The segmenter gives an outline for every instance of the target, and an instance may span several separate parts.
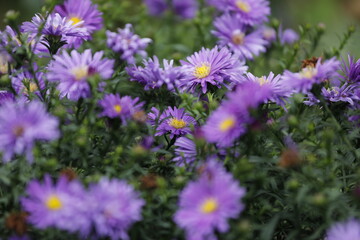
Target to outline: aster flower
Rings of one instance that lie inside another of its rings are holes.
[[[200,85],[203,93],[206,93],[208,89],[208,84],[215,86],[219,88],[222,86],[228,86],[236,83],[238,80],[247,69],[243,62],[239,61],[237,56],[232,54],[226,47],[219,50],[217,46],[210,50],[203,48],[200,52],[196,52],[191,56],[187,57],[187,61],[181,61],[185,75],[180,84],[183,89],[191,92],[195,91],[197,86]]]
[[[340,62],[335,59],[335,57],[325,61],[322,63],[320,58],[315,65],[312,64],[304,67],[300,72],[296,73],[291,72],[286,70],[283,75],[283,79],[289,87],[295,91],[305,93],[312,88],[313,84],[319,84],[325,81],[331,80],[334,78],[340,76],[337,72],[340,66]]]
[[[279,37],[281,45],[282,44],[292,44],[299,40],[299,34],[294,31],[295,30],[289,29],[285,29],[283,32],[281,28],[280,27],[279,33]]]
[[[349,221],[334,224],[327,232],[326,235],[326,240],[337,240],[341,239],[348,240],[355,240],[360,239],[360,223],[358,220],[354,219],[347,220]]]
[[[180,194],[179,209],[174,216],[174,220],[180,227],[185,229],[186,233],[187,239],[194,240],[216,239],[214,232],[217,231],[221,233],[229,230],[228,219],[237,217],[245,207],[241,202],[241,198],[245,195],[245,189],[239,186],[238,182],[236,182],[231,174],[227,173],[223,166],[215,160],[209,160],[199,169],[201,173],[200,178],[195,181],[190,182]]]
[[[195,17],[197,10],[197,1],[195,0],[172,0],[173,9],[176,15],[178,15],[185,19],[191,19]]]
[[[273,42],[276,41],[276,32],[274,28],[264,26],[259,29],[262,33],[262,35],[263,39],[267,41],[267,45],[269,45]]]
[[[21,199],[21,204],[25,211],[29,213],[28,221],[36,227],[40,229],[44,229],[50,227],[55,227],[59,229],[66,230],[73,233],[78,232],[85,236],[89,233],[91,225],[89,218],[88,207],[84,199],[87,195],[81,184],[75,180],[69,182],[66,177],[62,176],[56,183],[53,183],[49,175],[46,175],[43,183],[34,180],[29,183],[26,190],[28,196]]]
[[[348,65],[345,61],[344,59],[342,62],[341,69],[344,74],[342,77],[344,80],[350,83],[359,83],[360,81],[360,59],[356,61],[355,62],[355,58],[349,55],[348,56]]]
[[[192,125],[196,125],[196,120],[187,113],[186,114],[185,109],[182,108],[178,109],[175,107],[174,108],[168,107],[161,115],[159,119],[159,126],[157,127],[155,136],[160,136],[165,134],[170,133],[170,137],[172,138],[175,136],[182,136],[191,132],[190,126]]]
[[[54,56],[54,60],[49,64],[47,76],[48,80],[52,82],[59,82],[57,88],[60,92],[60,97],[66,97],[71,100],[76,101],[82,97],[85,98],[90,97],[91,92],[88,80],[91,76],[98,74],[103,79],[107,79],[111,77],[113,73],[113,67],[114,61],[103,58],[103,51],[97,52],[92,56],[91,50],[87,48],[84,53],[80,53],[75,50],[72,51],[70,55],[66,52],[61,55]]]
[[[10,77],[12,84],[13,89],[14,89],[17,94],[21,94],[27,96],[31,93],[33,93],[39,96],[41,96],[39,91],[45,89],[44,73],[40,72],[36,72],[36,78],[38,81],[40,88],[39,90],[33,75],[30,71],[24,68],[22,69],[17,71],[13,73]]]
[[[148,38],[140,38],[138,35],[134,34],[133,29],[131,24],[126,24],[125,29],[118,29],[118,33],[109,31],[106,32],[107,40],[107,46],[117,53],[121,54],[121,59],[131,64],[135,64],[135,55],[137,54],[143,57],[147,56],[145,49],[152,40]]]
[[[45,107],[42,103],[34,101],[27,104],[23,102],[18,103],[11,101],[7,101],[1,105],[0,110],[0,150],[3,154],[3,161],[8,162],[14,154],[21,154],[25,153],[28,161],[32,162],[32,150],[36,140],[53,140],[59,137],[58,120],[47,113]]]
[[[58,5],[54,8],[54,12],[59,14],[62,17],[67,17],[68,21],[72,21],[72,24],[85,29],[90,34],[91,34],[98,30],[102,29],[102,13],[97,9],[97,5],[92,4],[91,0],[66,0],[63,5]],[[79,47],[85,38],[73,37],[68,37],[68,43],[70,46]],[[83,22],[79,25],[75,25],[80,22]],[[89,40],[90,36],[85,39]]]
[[[133,187],[123,181],[119,181],[114,179],[110,180],[103,177],[97,184],[90,186],[89,193],[92,205],[91,208],[91,218],[93,222],[95,231],[98,237],[103,237],[108,236],[111,240],[128,239],[127,231],[134,222],[141,220],[141,209],[145,202],[140,198],[138,193],[134,191]]]
[[[304,101],[304,104],[310,106],[316,105],[316,104],[320,103],[320,100],[315,97],[315,95],[309,92],[306,97]]]
[[[215,31],[212,31],[213,35],[214,35],[220,39],[218,43],[220,47],[227,46],[242,59],[253,59],[253,56],[257,56],[261,53],[267,51],[265,46],[269,43],[263,39],[263,30],[256,30],[249,32],[248,28],[242,21],[241,16],[237,15],[231,15],[227,13],[218,18],[214,21]]]
[[[7,101],[14,101],[15,99],[14,94],[8,91],[0,90],[0,106],[6,102]]]
[[[322,94],[326,100],[330,101],[331,102],[347,102],[351,105],[354,105],[354,101],[360,100],[359,99],[359,97],[354,94],[354,86],[353,86],[345,84],[343,86],[339,87],[337,87],[335,86],[328,89],[324,88],[322,88]]]
[[[100,115],[101,116],[106,116],[112,118],[120,118],[124,124],[137,112],[139,112],[144,104],[143,102],[139,102],[139,98],[132,99],[131,97],[127,96],[122,97],[121,98],[119,94],[106,94],[103,99],[99,101],[99,105],[102,107],[103,111]]]
[[[155,107],[152,107],[150,111],[147,115],[147,121],[150,125],[154,126],[158,126],[159,122],[160,114],[160,110]]]
[[[149,14],[154,16],[158,16],[162,15],[165,10],[167,9],[167,5],[166,0],[144,0],[144,2],[147,7]]]
[[[175,153],[176,157],[172,159],[177,165],[182,166],[193,163],[196,159],[197,153],[196,149],[196,145],[193,140],[190,139],[186,137],[181,137],[176,140],[176,141],[174,145],[175,147]]]
[[[127,67],[126,69],[131,81],[136,81],[144,85],[145,90],[153,89],[158,88],[165,84],[170,91],[174,91],[175,87],[179,86],[179,83],[183,77],[183,74],[180,67],[173,67],[173,60],[169,61],[165,59],[163,61],[163,68],[161,68],[158,58],[155,55],[152,60],[150,57],[148,60],[143,60],[144,67],[138,66]]]
[[[268,0],[228,0],[227,3],[222,8],[226,10],[229,10],[241,16],[242,22],[248,25],[255,26],[253,25],[258,25],[268,20],[268,15],[270,15],[270,11],[269,2]]]

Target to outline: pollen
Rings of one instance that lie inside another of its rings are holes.
[[[237,33],[233,33],[232,38],[232,42],[237,45],[242,45],[244,42],[245,34],[240,31],[235,32]]]
[[[234,118],[235,117],[231,117],[227,118],[220,123],[219,127],[222,132],[225,132],[234,127],[236,122]]]
[[[24,133],[24,127],[22,126],[17,126],[13,128],[13,134],[17,137],[19,137],[23,135]]]
[[[122,108],[119,104],[115,104],[117,105],[113,105],[115,106],[113,107],[115,112],[117,113],[121,113],[122,109]]]
[[[177,129],[181,129],[185,127],[186,127],[187,123],[183,120],[181,119],[173,118],[169,121],[169,125]]]
[[[46,206],[49,210],[53,210],[54,211],[58,210],[62,208],[62,203],[59,197],[55,195],[51,195],[47,200],[46,202]]]
[[[71,20],[69,21],[72,21],[72,25],[76,25],[78,23],[82,21],[83,20],[77,17],[73,17],[69,19]]]
[[[249,13],[251,10],[251,8],[248,3],[247,3],[243,1],[237,1],[236,4],[237,7],[242,11],[246,13]]]
[[[258,81],[261,86],[269,82],[268,81],[266,78],[262,77],[257,79],[259,80]]]
[[[310,79],[314,77],[315,75],[316,77],[317,71],[318,70],[313,67],[308,66],[308,67],[302,69],[302,71],[300,73],[301,76],[305,78]]]
[[[201,206],[201,212],[204,213],[208,214],[211,213],[215,212],[218,208],[218,203],[216,199],[212,198],[209,198],[205,200]]]
[[[75,80],[79,81],[85,78],[89,75],[88,66],[79,66],[77,67],[73,67],[75,68],[71,69],[71,72],[75,78]]]
[[[199,67],[196,67],[194,72],[194,76],[199,79],[201,79],[207,77],[210,73],[211,68],[210,67],[208,64],[203,64]]]

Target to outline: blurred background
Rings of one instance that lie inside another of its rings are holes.
[[[308,23],[314,25],[321,23],[325,24],[327,30],[325,35],[322,40],[322,44],[330,47],[339,45],[339,37],[345,32],[347,27],[351,24],[359,25],[360,21],[360,0],[270,0],[272,9],[272,15],[277,18],[282,22],[284,28],[293,28],[297,30],[299,24],[304,24]],[[20,18],[22,21],[29,20],[34,14],[40,10],[44,0],[0,0],[0,27],[2,30],[5,25],[2,20],[6,12],[11,9],[16,10],[20,12]],[[345,48],[344,52],[351,52],[355,57],[360,57],[360,49],[358,46],[358,39],[360,39],[360,32],[357,31]],[[133,0],[134,8],[140,8],[138,2],[141,0]],[[120,2],[125,0],[117,0]]]

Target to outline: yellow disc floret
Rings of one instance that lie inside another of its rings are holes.
[[[113,105],[115,106],[113,107],[115,112],[117,113],[121,113],[122,109],[122,108],[119,104],[115,104],[117,105]]]
[[[195,68],[194,75],[195,77],[199,79],[207,77],[210,73],[211,68],[210,67],[208,64],[203,64],[200,66]]]
[[[244,42],[245,34],[240,31],[238,31],[232,35],[232,42],[237,45],[242,45]]]
[[[79,81],[87,77],[88,75],[88,66],[79,66],[77,67],[73,67],[75,68],[71,69],[71,72],[77,81]]]
[[[230,117],[226,118],[222,121],[221,122],[219,126],[219,128],[222,132],[226,132],[227,131],[235,126],[236,122],[234,117]]]
[[[308,67],[302,69],[302,71],[300,73],[301,76],[305,78],[310,79],[316,75],[317,73],[317,69],[313,68],[315,67],[308,66]]]
[[[264,77],[260,77],[262,78],[258,78],[258,81],[261,86],[267,83],[268,82],[266,78]]]
[[[77,17],[73,17],[69,19],[71,20],[69,21],[72,21],[72,25],[74,25],[82,21],[83,20]]]
[[[46,202],[46,206],[49,210],[53,210],[54,211],[58,210],[62,208],[62,203],[59,197],[55,195],[50,195]]]
[[[201,212],[204,213],[208,214],[211,213],[215,212],[218,208],[218,203],[216,199],[212,198],[209,198],[205,200],[201,206]]]
[[[169,125],[177,129],[181,129],[185,127],[186,127],[187,123],[183,120],[182,119],[172,118],[171,120],[170,118]]]
[[[248,3],[240,0],[236,2],[236,6],[242,11],[246,13],[249,13],[251,10],[251,8]]]

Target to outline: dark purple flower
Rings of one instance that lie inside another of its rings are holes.
[[[239,61],[238,56],[234,55],[225,47],[219,50],[217,46],[212,49],[207,49],[203,48],[200,52],[196,52],[191,56],[187,57],[187,61],[181,61],[185,75],[180,84],[183,89],[193,93],[200,84],[203,93],[206,93],[208,88],[208,84],[218,87],[233,85],[238,82],[242,75],[247,69],[243,62]]]
[[[113,240],[124,239],[129,239],[127,231],[134,222],[141,220],[141,208],[146,202],[140,198],[139,193],[135,192],[133,187],[125,182],[114,179],[110,180],[103,177],[97,184],[91,185],[89,191],[90,199],[88,200],[91,204],[91,220],[93,221],[95,232],[98,237],[109,237]]]
[[[143,57],[148,56],[145,50],[148,45],[152,40],[148,38],[140,38],[138,35],[134,34],[133,29],[131,24],[127,24],[123,30],[119,28],[117,32],[106,31],[107,41],[107,46],[117,53],[121,54],[121,59],[131,64],[135,64],[135,55],[137,54]]]
[[[331,102],[339,102],[339,101],[343,102],[347,102],[351,105],[354,105],[354,101],[360,100],[358,96],[355,94],[354,93],[354,86],[353,86],[345,84],[343,86],[339,87],[331,87],[330,89],[322,88],[322,94],[326,100],[330,101]]]
[[[118,94],[106,94],[103,99],[99,101],[99,105],[101,106],[103,111],[100,115],[101,116],[106,116],[112,118],[119,118],[122,120],[123,124],[126,124],[127,120],[131,119],[134,113],[135,113],[141,110],[144,104],[143,102],[139,102],[139,98],[134,99],[129,96],[120,97],[120,95]]]
[[[147,7],[149,14],[154,16],[158,16],[162,15],[165,10],[167,9],[167,5],[166,0],[144,0],[144,2]]]
[[[185,19],[191,19],[195,17],[197,10],[197,1],[195,0],[172,0],[173,8],[175,13]]]
[[[266,51],[266,46],[268,42],[263,39],[263,32],[260,30],[255,30],[251,32],[248,31],[248,27],[243,23],[241,16],[237,15],[232,15],[227,13],[214,20],[215,31],[212,31],[213,34],[220,39],[218,43],[220,47],[227,46],[236,54],[239,55],[240,59],[253,59],[253,56],[257,56],[261,53]]]
[[[222,164],[212,159],[199,168],[201,174],[197,180],[190,182],[180,194],[179,207],[178,211],[175,213],[174,220],[180,227],[185,229],[188,240],[217,239],[214,233],[216,231],[222,233],[229,230],[228,218],[237,218],[245,206],[240,202],[245,194],[245,189],[239,186],[238,182],[234,180],[233,176],[225,170]]]
[[[359,83],[360,81],[360,59],[359,59],[356,61],[355,62],[355,58],[348,55],[348,65],[343,59],[341,69],[344,74],[343,77],[344,80],[350,83]]]
[[[90,49],[86,49],[84,53],[80,53],[75,50],[72,51],[70,55],[66,52],[61,55],[54,56],[54,60],[49,64],[47,76],[48,80],[54,82],[59,82],[57,88],[60,92],[60,97],[66,97],[71,100],[76,101],[81,97],[86,98],[90,97],[91,94],[90,87],[88,80],[91,76],[98,74],[102,79],[107,79],[111,77],[113,73],[113,67],[114,61],[103,58],[103,51],[97,52],[93,56]]]
[[[326,235],[326,240],[355,240],[360,239],[360,221],[355,219],[354,219],[347,220],[349,221],[334,224],[327,232]]]
[[[0,106],[6,102],[9,101],[14,101],[15,99],[14,94],[8,91],[0,90]]]
[[[33,147],[36,140],[53,140],[59,137],[60,134],[58,128],[58,120],[47,113],[45,107],[42,103],[34,101],[29,103],[19,102],[7,101],[1,105],[0,110],[0,150],[3,154],[3,161],[8,162],[14,154],[21,154],[25,153],[28,161],[33,162],[32,151]]]

